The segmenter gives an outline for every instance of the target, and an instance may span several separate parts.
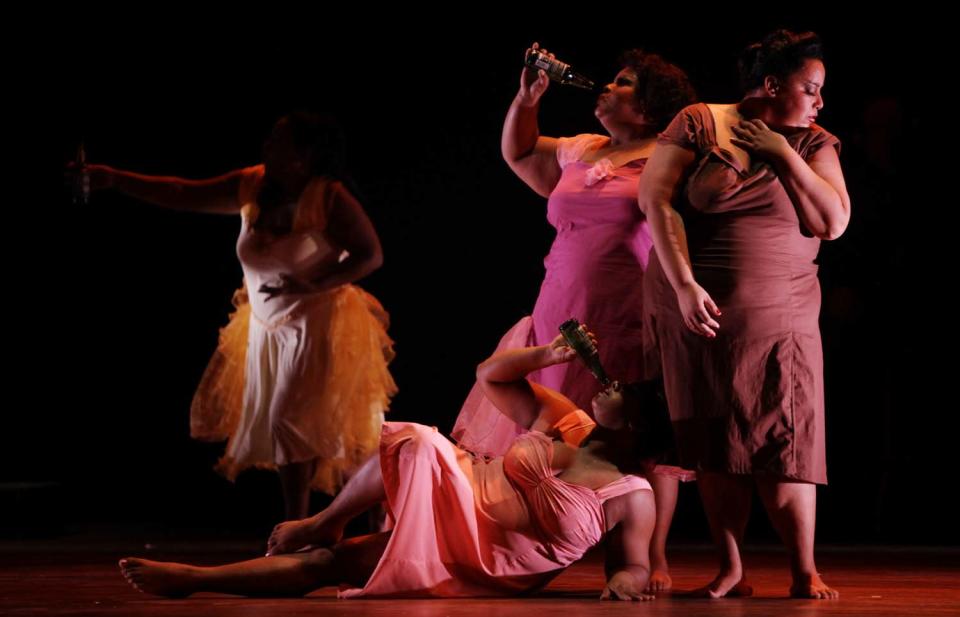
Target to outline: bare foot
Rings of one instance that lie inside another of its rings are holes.
[[[672,579],[666,569],[662,569],[654,568],[650,576],[646,587],[644,591],[650,594],[655,594],[670,590],[672,587]]]
[[[170,562],[160,562],[136,558],[126,558],[119,561],[119,566],[124,577],[133,587],[142,592],[173,598],[188,596],[192,593],[198,568],[188,565]]]
[[[753,595],[753,588],[747,583],[745,578],[742,573],[722,570],[712,582],[703,587],[695,590],[690,594],[695,597],[711,598],[714,599],[729,597],[748,597]]]
[[[796,598],[819,599],[838,599],[840,595],[838,591],[829,587],[825,584],[817,573],[801,575],[795,578],[790,590],[790,596]]]
[[[325,520],[322,512],[314,517],[293,521],[287,521],[276,525],[268,540],[267,547],[267,556],[295,552],[309,546],[316,548],[332,546],[341,540],[343,533],[343,526]]]

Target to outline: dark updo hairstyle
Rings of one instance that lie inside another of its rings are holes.
[[[624,424],[618,428],[597,426],[589,437],[603,444],[599,453],[625,474],[650,475],[658,463],[666,462],[674,446],[672,427],[667,408],[661,379],[623,384],[620,389],[622,404],[620,410]]]
[[[818,35],[812,32],[796,33],[783,29],[779,29],[767,35],[759,42],[751,44],[741,52],[738,62],[741,92],[745,93],[762,86],[766,77],[771,75],[783,80],[801,68],[806,60],[811,59],[823,60],[822,44]]]

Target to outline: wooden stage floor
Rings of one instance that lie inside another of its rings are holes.
[[[198,615],[205,617],[293,617],[307,615],[446,617],[530,617],[544,615],[587,617],[594,615],[669,615],[810,617],[831,615],[892,616],[960,615],[960,550],[869,547],[820,547],[817,564],[825,580],[842,593],[837,601],[794,600],[787,598],[789,579],[785,554],[773,548],[755,547],[746,554],[747,573],[757,595],[746,599],[707,600],[684,598],[680,593],[706,583],[714,574],[714,555],[707,547],[676,547],[671,550],[671,571],[677,592],[646,603],[601,602],[596,599],[603,583],[600,555],[589,556],[556,579],[546,590],[531,598],[511,599],[405,600],[336,600],[334,589],[324,589],[300,599],[248,599],[205,593],[179,601],[147,596],[128,586],[115,564],[120,557],[129,555],[210,564],[255,556],[257,546],[252,543],[227,545],[201,541],[185,544],[146,548],[120,543],[0,542],[0,615],[15,617],[39,615],[50,616],[109,615],[167,617]]]

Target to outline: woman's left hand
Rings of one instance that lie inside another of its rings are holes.
[[[792,149],[783,135],[772,130],[762,120],[757,119],[753,120],[744,120],[730,127],[734,135],[731,139],[731,143],[745,150],[751,154],[767,160],[782,156],[786,151]]]
[[[268,294],[266,300],[270,300],[281,295],[287,295],[308,294],[318,291],[317,286],[311,283],[289,275],[280,274],[280,285],[262,284],[259,289],[260,293]]]

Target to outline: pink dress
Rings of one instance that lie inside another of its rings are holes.
[[[546,273],[531,317],[523,317],[502,339],[497,350],[547,344],[557,336],[561,323],[574,316],[598,336],[600,358],[610,377],[628,383],[658,374],[643,354],[643,278],[652,244],[649,226],[637,203],[637,184],[647,159],[637,159],[615,168],[607,158],[594,163],[581,162],[581,157],[610,143],[607,136],[586,134],[560,140],[556,156],[563,172],[547,203],[547,217],[557,234],[545,262]],[[486,456],[500,456],[523,430],[498,411],[475,385],[463,406],[451,436],[464,447]],[[581,409],[590,410],[592,397],[601,389],[599,383],[581,363],[577,361],[532,372],[527,378],[566,395]]]
[[[439,434],[435,428],[409,423],[384,423],[380,448],[382,471],[390,508],[396,522],[387,546],[372,576],[363,588],[346,588],[340,590],[340,597],[446,597],[515,595],[540,588],[602,540],[608,528],[603,505],[607,500],[637,490],[651,490],[647,480],[628,474],[597,490],[564,482],[552,467],[553,441],[541,432],[528,432],[516,440],[503,457],[486,462],[478,461]]]

